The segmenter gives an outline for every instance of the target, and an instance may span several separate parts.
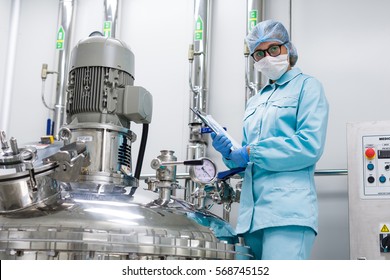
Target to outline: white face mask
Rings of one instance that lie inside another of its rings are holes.
[[[270,79],[274,81],[278,79],[285,73],[288,68],[289,64],[288,60],[288,56],[287,54],[283,54],[275,57],[269,56],[267,56],[258,61],[254,63],[254,66],[256,70],[261,72],[265,75]]]

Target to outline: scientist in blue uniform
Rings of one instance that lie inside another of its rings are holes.
[[[236,232],[243,236],[246,243],[252,249],[255,259],[279,260],[298,259],[309,259],[318,229],[318,212],[317,197],[314,179],[315,165],[323,153],[326,136],[328,117],[328,104],[322,84],[315,78],[305,74],[298,68],[294,67],[298,58],[296,49],[290,41],[288,33],[282,23],[272,20],[267,20],[257,24],[247,36],[246,41],[254,61],[254,67],[270,80],[255,96],[248,100],[243,121],[243,135],[242,148],[231,150],[232,144],[224,135],[212,133],[213,147],[222,154],[224,162],[228,168],[245,167]]]

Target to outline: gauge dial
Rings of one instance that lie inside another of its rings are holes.
[[[192,180],[197,183],[204,184],[210,183],[214,181],[217,175],[217,169],[215,164],[210,159],[206,158],[200,158],[204,160],[202,165],[196,165],[190,166],[189,172]]]

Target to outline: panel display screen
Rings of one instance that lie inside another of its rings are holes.
[[[389,159],[390,157],[390,150],[378,150],[378,158],[381,159]]]

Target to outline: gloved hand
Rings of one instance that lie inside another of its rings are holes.
[[[232,161],[239,167],[246,167],[249,161],[249,156],[247,148],[247,146],[242,147],[231,152],[229,156],[226,158]]]
[[[221,134],[217,134],[213,132],[212,131],[211,136],[213,140],[212,144],[215,149],[222,154],[223,157],[227,158],[229,155],[231,151],[232,144],[231,142],[225,135]]]

